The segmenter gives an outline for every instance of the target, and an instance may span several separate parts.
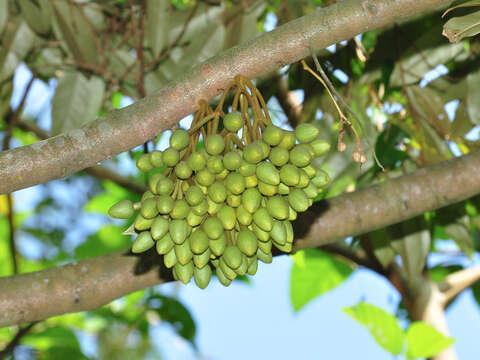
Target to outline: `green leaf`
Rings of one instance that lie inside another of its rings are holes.
[[[52,12],[51,6],[48,0],[18,0],[18,3],[22,12],[22,15],[27,23],[31,29],[37,33],[44,35],[48,35],[50,29]]]
[[[110,207],[116,203],[121,200],[129,199],[135,202],[139,199],[139,196],[130,192],[123,187],[114,183],[110,181],[103,181],[103,186],[106,191],[99,194],[90,199],[90,201],[85,205],[84,210],[88,212],[107,214]]]
[[[336,287],[346,280],[353,271],[349,265],[342,261],[338,260],[331,255],[322,251],[314,249],[300,251],[293,255],[294,263],[291,271],[290,286],[290,297],[294,310],[298,311],[316,297]]]
[[[476,35],[480,32],[480,10],[475,12],[464,16],[454,17],[448,20],[445,24],[443,28],[443,35],[448,38],[450,42],[455,43],[460,42],[463,38],[470,37]]]
[[[122,235],[122,229],[115,225],[105,225],[96,233],[88,237],[86,241],[75,249],[75,259],[79,260],[102,255],[116,251],[123,250],[131,246],[130,236]]]
[[[466,100],[467,111],[470,117],[471,121],[477,125],[480,125],[480,101],[477,100],[480,98],[480,70],[469,73],[466,78],[468,89]]]
[[[68,71],[60,79],[52,101],[52,134],[57,134],[78,128],[95,119],[96,116],[100,109],[105,88],[105,85],[102,79],[98,77],[93,77],[88,80],[82,73],[74,71]]]
[[[53,327],[49,327],[45,329],[35,333],[30,333],[22,337],[22,344],[32,346],[41,351],[45,351],[60,344],[64,347],[72,349],[80,350],[80,346],[78,341],[73,331],[67,327],[61,326],[55,326]]]
[[[407,358],[411,359],[418,358],[428,358],[433,356],[446,349],[453,344],[455,340],[449,337],[446,337],[435,329],[433,326],[423,322],[415,322],[411,324],[406,333],[408,349],[407,350]]]
[[[343,310],[346,314],[354,319],[364,326],[371,334],[380,346],[392,354],[397,355],[403,351],[404,343],[404,333],[398,323],[398,320],[393,316],[384,310],[374,305],[363,302],[361,302],[356,305],[348,308],[344,308]]]
[[[150,309],[156,311],[162,320],[171,323],[178,334],[195,345],[196,325],[188,309],[181,303],[177,300],[173,298],[161,295],[152,295],[147,300]]]

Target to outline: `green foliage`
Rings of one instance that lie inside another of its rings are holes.
[[[91,198],[89,202],[85,205],[84,210],[88,212],[98,213],[107,215],[110,207],[121,200],[126,199],[134,201],[139,201],[140,196],[133,194],[124,188],[110,181],[103,181],[103,186],[106,191],[99,194]]]
[[[446,337],[439,332],[432,326],[423,322],[415,322],[411,324],[406,333],[408,348],[406,354],[407,358],[411,359],[420,358],[428,358],[446,349],[454,343],[454,339],[452,338]]]
[[[122,234],[122,230],[120,227],[113,225],[105,225],[96,233],[88,237],[86,241],[75,249],[75,259],[84,259],[107,254],[117,251],[128,249],[131,243],[128,237]]]
[[[293,255],[294,263],[291,271],[290,284],[290,298],[295,311],[302,309],[305,305],[318,296],[334,288],[342,283],[349,277],[353,270],[351,266],[327,253],[314,249],[300,251]]]

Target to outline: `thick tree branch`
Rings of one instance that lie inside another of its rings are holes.
[[[476,267],[467,268],[453,273],[447,276],[438,286],[444,297],[442,302],[444,307],[452,300],[464,290],[471,286],[480,280],[480,266],[474,266]]]
[[[200,99],[209,99],[217,94],[238,74],[251,78],[266,74],[287,64],[296,62],[309,55],[309,46],[319,49],[354,36],[365,31],[379,28],[410,16],[448,4],[451,0],[346,0],[285,24],[270,32],[241,45],[228,50],[208,60],[179,79],[153,94],[124,109],[112,111],[104,117],[83,127],[35,144],[0,153],[0,193],[6,193],[65,176],[100,162],[106,158],[137,146],[151,139],[161,131],[171,127],[182,118],[195,110]]]
[[[367,232],[399,222],[431,210],[461,201],[480,193],[480,151],[472,154],[440,163],[430,167],[421,169],[411,174],[361,190],[316,203],[313,208],[302,215],[296,225],[297,235],[295,250],[318,247],[346,237]],[[142,257],[134,256],[124,252],[119,252],[43,271],[15,276],[0,278],[0,326],[38,320],[48,317],[65,313],[93,309],[134,291],[171,280],[170,272],[159,266],[159,258],[153,251]]]

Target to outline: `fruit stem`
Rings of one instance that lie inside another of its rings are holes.
[[[215,112],[210,114],[205,117],[198,123],[193,127],[190,128],[188,132],[189,134],[193,134],[194,133],[204,126],[207,122],[214,118],[217,113]]]
[[[133,209],[135,210],[139,210],[141,207],[141,202],[136,202],[134,203],[133,204]]]

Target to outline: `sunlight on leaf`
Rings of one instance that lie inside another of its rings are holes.
[[[423,322],[413,322],[410,326],[406,334],[408,347],[407,354],[407,358],[411,359],[418,358],[428,358],[446,349],[456,341],[451,337],[446,337],[439,332],[432,326]]]

